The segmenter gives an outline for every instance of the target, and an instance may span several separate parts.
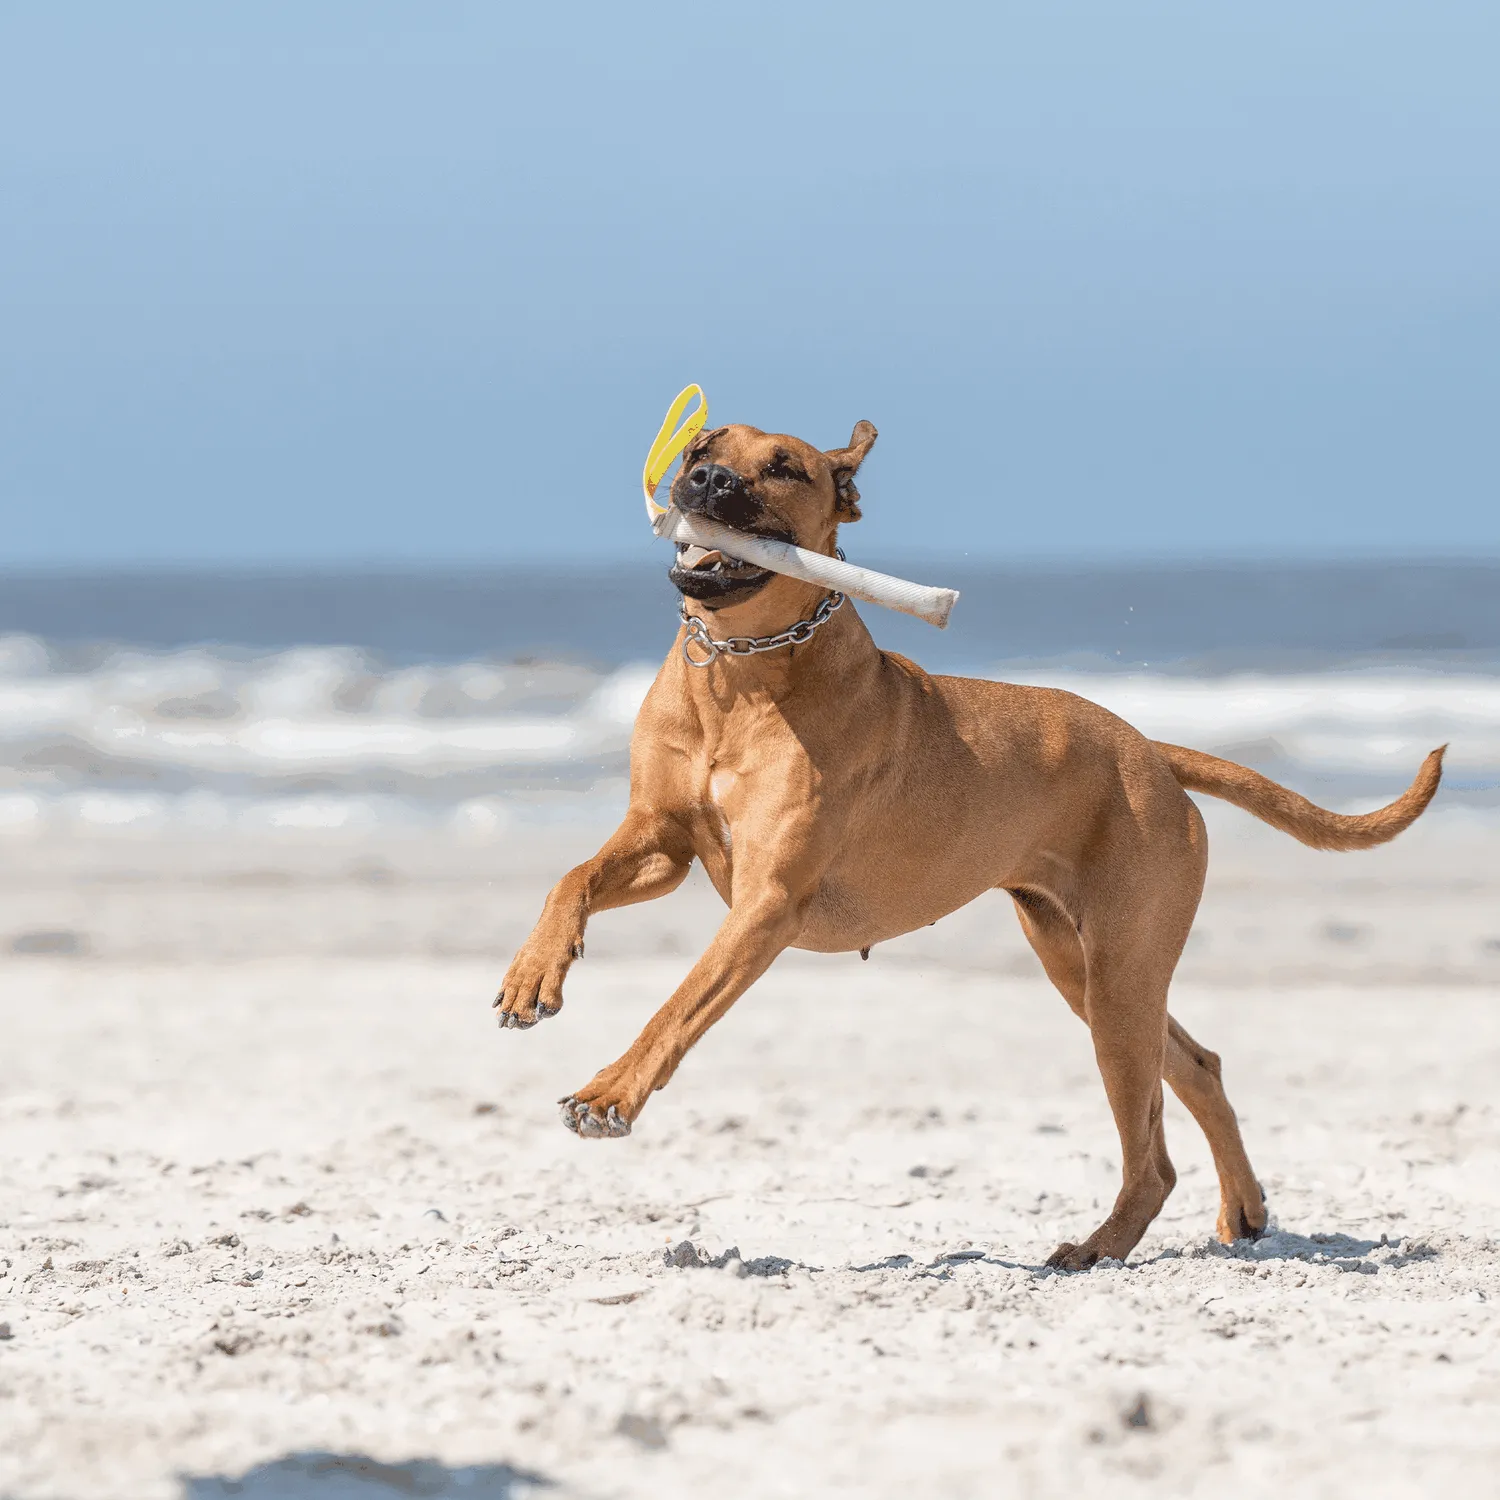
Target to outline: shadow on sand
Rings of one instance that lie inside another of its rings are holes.
[[[1238,1240],[1227,1246],[1211,1241],[1193,1255],[1250,1262],[1296,1261],[1330,1265],[1339,1269],[1372,1272],[1382,1269],[1394,1269],[1435,1259],[1441,1252],[1420,1238],[1383,1235],[1377,1240],[1357,1237],[1338,1232],[1303,1234],[1273,1226],[1258,1240]],[[1143,1259],[1141,1265],[1180,1258],[1183,1252],[1174,1248]]]
[[[1440,1253],[1424,1240],[1382,1235],[1378,1241],[1335,1232],[1305,1235],[1274,1227],[1258,1240],[1239,1240],[1228,1246],[1211,1241],[1191,1254],[1219,1259],[1259,1262],[1292,1261],[1330,1265],[1342,1270],[1378,1271],[1431,1260]],[[1044,1264],[1010,1260],[979,1249],[945,1253],[930,1262],[920,1262],[905,1254],[890,1255],[879,1261],[847,1267],[854,1272],[908,1270],[915,1276],[933,1276],[947,1280],[953,1269],[967,1262],[1025,1271],[1037,1277],[1082,1274],[1058,1271]],[[1131,1265],[1145,1265],[1183,1258],[1184,1251],[1174,1248],[1132,1261]],[[1103,1261],[1100,1266],[1119,1268],[1119,1262]]]
[[[1393,1269],[1435,1258],[1439,1252],[1423,1240],[1383,1234],[1379,1240],[1355,1237],[1339,1232],[1317,1233],[1303,1235],[1274,1226],[1259,1241],[1238,1241],[1224,1250],[1231,1257],[1255,1261],[1296,1260],[1313,1263],[1331,1263],[1343,1269],[1376,1269],[1376,1264],[1366,1258],[1380,1251],[1379,1267]]]
[[[183,1476],[182,1500],[223,1500],[226,1496],[245,1500],[386,1500],[391,1497],[443,1500],[458,1496],[468,1500],[524,1500],[553,1483],[544,1476],[502,1464],[452,1468],[427,1459],[389,1465],[358,1454],[304,1453],[259,1465],[237,1478],[218,1476]]]

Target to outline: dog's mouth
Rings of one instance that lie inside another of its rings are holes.
[[[717,549],[708,549],[689,543],[677,543],[677,558],[669,573],[670,582],[684,595],[713,607],[745,600],[761,589],[773,576],[771,571],[754,566]],[[794,541],[787,533],[756,533],[775,540]]]

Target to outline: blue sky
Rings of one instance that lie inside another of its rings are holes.
[[[0,11],[0,559],[12,565],[621,559],[650,555],[637,475],[668,399],[689,379],[705,384],[714,421],[744,420],[836,446],[862,416],[881,428],[850,552],[1011,558],[1500,553],[1500,88],[1500,7],[1485,3],[1183,3],[612,5],[463,3],[38,4]]]

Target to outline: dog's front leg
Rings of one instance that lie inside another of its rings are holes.
[[[807,897],[783,880],[763,880],[744,893],[737,889],[731,911],[703,956],[622,1057],[598,1073],[589,1084],[561,1101],[563,1122],[581,1136],[596,1137],[625,1136],[652,1092],[664,1086],[685,1054],[770,965],[802,928]]]
[[[585,927],[591,913],[653,899],[673,891],[687,875],[693,857],[690,841],[673,819],[650,808],[632,808],[598,854],[563,877],[551,891],[539,921],[507,970],[494,1002],[502,1028],[526,1029],[561,1009],[563,981],[573,961],[582,956]]]

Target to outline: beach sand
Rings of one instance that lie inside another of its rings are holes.
[[[600,832],[566,823],[469,844],[455,838],[11,839],[0,856],[0,1495],[20,1499],[227,1494],[213,1482],[310,1450],[471,1467],[472,1493],[642,1497],[1203,1495],[1271,1488],[1283,1496],[1500,1494],[1500,890],[1491,824],[1439,814],[1372,855],[1318,855],[1217,808],[1211,885],[1175,991],[1174,1013],[1218,1052],[1277,1226],[1257,1245],[1215,1243],[1216,1186],[1203,1139],[1173,1100],[1167,1110],[1179,1188],[1128,1264],[1068,1277],[1042,1267],[1054,1244],[1094,1228],[1118,1186],[1118,1148],[1085,1032],[1041,977],[1001,897],[859,959],[788,954],[705,1040],[624,1141],[581,1142],[561,1127],[554,1102],[618,1054],[703,948],[723,909],[699,878],[669,900],[596,918],[560,1017],[528,1033],[499,1033],[488,1001],[551,882]],[[369,1471],[359,1494],[442,1492],[443,1470]]]

